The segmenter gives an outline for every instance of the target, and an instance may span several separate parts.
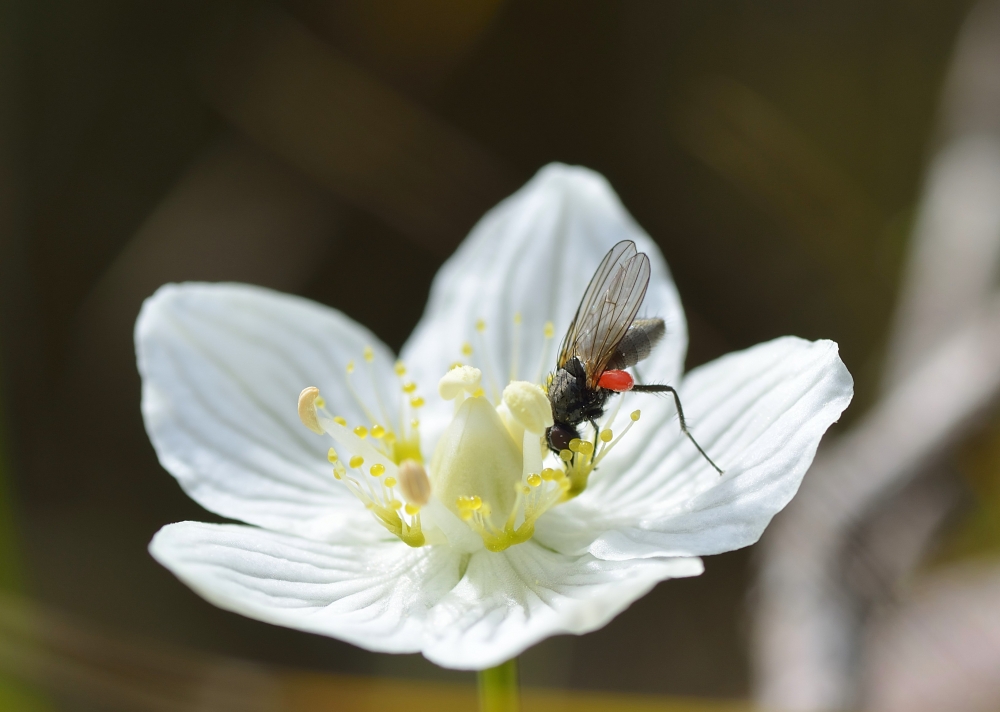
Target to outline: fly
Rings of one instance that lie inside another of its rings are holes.
[[[647,289],[650,275],[649,258],[638,251],[633,241],[625,240],[616,244],[603,259],[588,286],[562,344],[555,373],[551,377],[548,389],[554,423],[546,432],[548,447],[557,453],[568,448],[571,440],[580,437],[578,427],[586,421],[598,431],[597,419],[604,414],[607,402],[614,394],[629,391],[644,393],[670,393],[675,401],[681,431],[720,475],[724,472],[716,465],[688,430],[679,395],[672,386],[661,384],[636,384],[633,377],[626,369],[645,359],[667,332],[662,318],[636,319]]]

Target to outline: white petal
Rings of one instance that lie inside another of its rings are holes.
[[[428,622],[433,639],[425,645],[424,656],[445,668],[480,669],[496,665],[516,655],[548,636],[564,633],[582,634],[600,628],[662,580],[699,575],[704,570],[699,559],[647,559],[624,562],[601,561],[589,555],[571,557],[552,552],[530,541],[500,553],[480,552],[471,557],[465,575],[452,592],[437,603]]]
[[[649,556],[700,556],[736,549],[755,543],[773,516],[790,501],[811,463],[822,435],[848,405],[853,395],[853,380],[839,357],[836,344],[829,341],[810,342],[788,336],[721,358],[694,371],[684,379],[679,393],[697,440],[726,472],[720,477],[681,434],[675,419],[645,416],[592,477],[591,486],[580,497],[548,513],[537,525],[537,537],[547,545],[569,553],[586,550],[598,557],[617,560]]]
[[[422,650],[427,609],[451,590],[459,579],[460,555],[445,547],[410,548],[397,540],[373,545],[333,545],[246,526],[182,522],[161,528],[149,546],[153,556],[205,599],[222,608],[266,622],[334,637],[373,651],[402,653]]]
[[[643,373],[669,383],[681,374],[687,342],[686,325],[677,292],[658,248],[626,211],[604,177],[584,168],[553,164],[544,168],[520,190],[487,213],[436,276],[424,316],[404,348],[403,357],[420,383],[436,383],[454,361],[470,361],[462,356],[461,347],[467,340],[473,347],[472,364],[484,369],[483,387],[496,404],[504,385],[513,378],[537,381],[554,367],[556,352],[589,281],[605,253],[618,241],[630,238],[651,260],[651,278],[641,315],[663,317],[669,335],[644,364]],[[430,403],[421,417],[423,431],[432,445],[451,417],[451,409],[447,405]],[[553,321],[556,333],[545,351],[543,334],[546,321]],[[486,322],[486,331],[480,334],[474,329],[478,318]],[[515,328],[514,315],[520,314],[523,322]]]
[[[374,335],[336,311],[299,298],[248,285],[191,283],[164,286],[145,302],[137,322],[135,335],[139,369],[143,379],[142,409],[148,433],[163,466],[176,477],[186,492],[202,506],[223,516],[274,529],[320,538],[331,536],[341,528],[374,525],[375,535],[384,534],[359,502],[334,480],[325,456],[332,441],[305,428],[297,417],[297,395],[304,386],[318,386],[331,411],[346,417],[350,423],[370,424],[345,385],[345,364],[352,359],[359,363],[353,383],[363,399],[377,409],[373,385],[362,356],[365,345],[375,349],[375,379],[386,385],[380,395],[390,412],[398,412],[392,354]]]

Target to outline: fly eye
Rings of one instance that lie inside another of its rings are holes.
[[[558,452],[568,449],[570,441],[580,436],[574,428],[561,423],[557,423],[547,430],[547,439],[550,447],[554,452]]]

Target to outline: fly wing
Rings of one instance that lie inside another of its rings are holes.
[[[560,367],[571,357],[576,356],[584,364],[590,388],[596,387],[597,382],[637,314],[645,295],[650,275],[649,260],[645,254],[636,252],[635,243],[624,241],[617,244],[607,255],[590,283],[564,342],[559,362]]]
[[[613,246],[603,259],[589,283],[563,341],[557,363],[561,369],[570,358],[576,355],[575,350],[580,334],[580,329],[588,314],[600,304],[612,281],[623,264],[637,254],[634,242],[626,239]]]

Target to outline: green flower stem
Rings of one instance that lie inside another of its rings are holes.
[[[478,683],[480,706],[480,712],[521,712],[520,695],[517,666],[517,660],[514,658],[495,667],[483,670],[478,672]]]

